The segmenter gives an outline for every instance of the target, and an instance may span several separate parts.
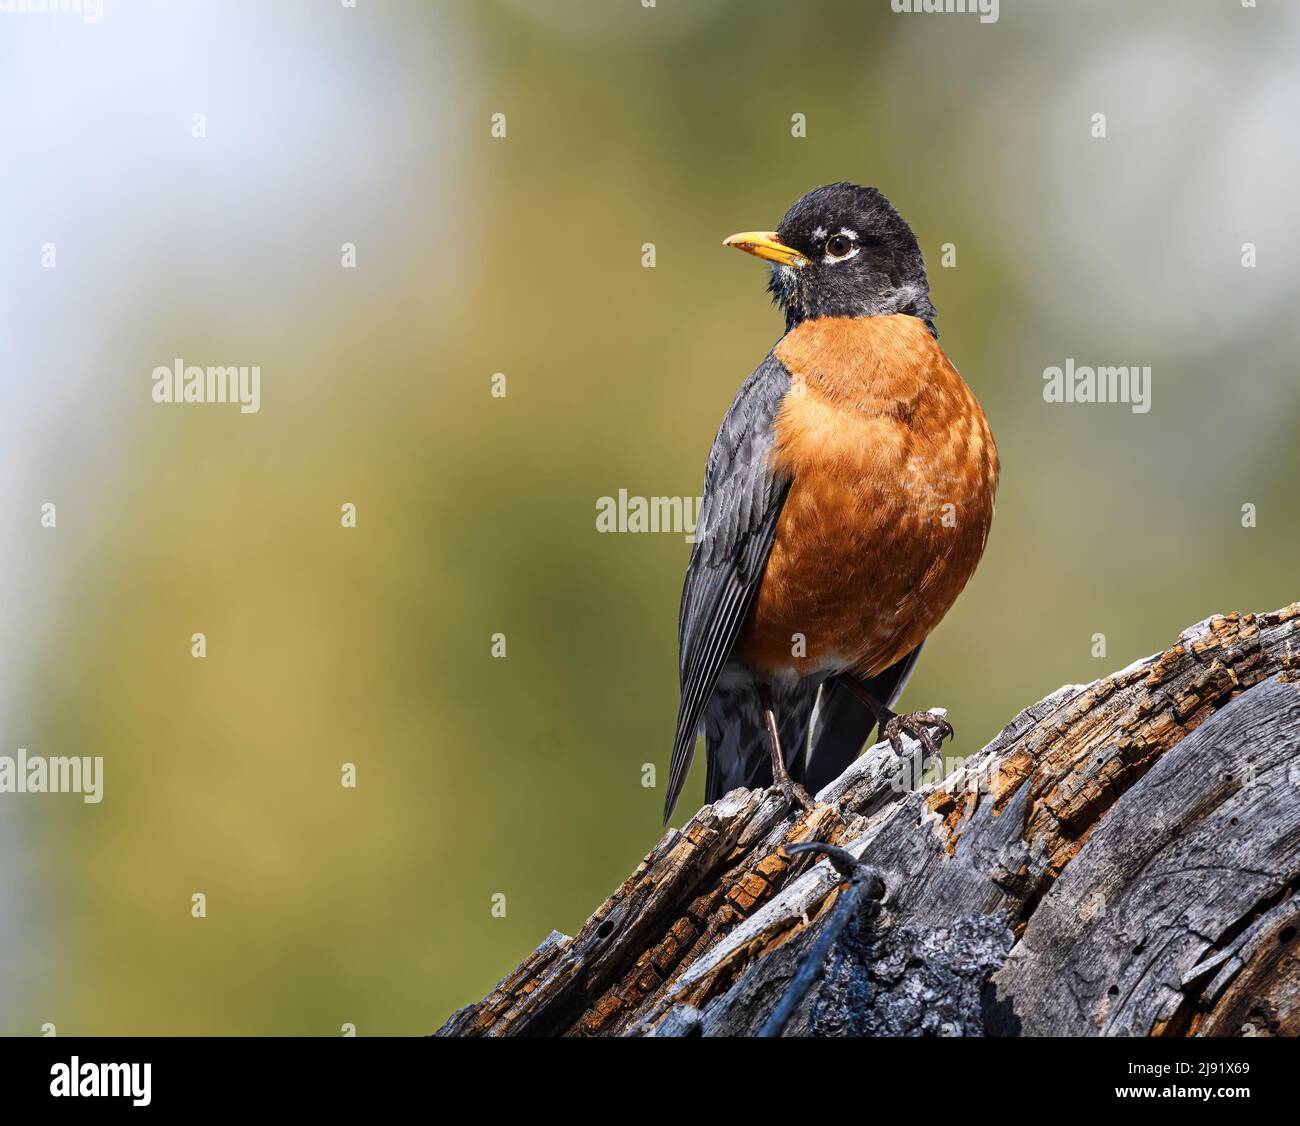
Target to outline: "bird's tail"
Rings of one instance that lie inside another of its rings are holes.
[[[773,782],[768,738],[755,686],[747,675],[738,675],[719,682],[705,712],[705,732],[708,754],[705,801],[711,803],[736,787],[758,788],[770,786]],[[802,682],[774,688],[779,737],[787,768],[796,780],[805,754],[810,719],[817,692],[816,683]]]
[[[867,743],[877,720],[865,704],[835,677],[822,683],[806,680],[773,688],[782,751],[791,777],[813,794],[842,774]],[[705,709],[703,725],[707,748],[705,803],[713,803],[734,788],[764,788],[772,784],[769,744],[756,688],[747,674],[736,672],[719,679]],[[859,681],[864,689],[887,708],[900,698],[921,651],[919,647],[879,675]]]

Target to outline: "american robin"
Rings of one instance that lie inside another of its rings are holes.
[[[768,289],[786,317],[786,332],[740,389],[720,428],[708,458],[702,503],[681,602],[679,628],[681,697],[665,809],[666,822],[682,789],[701,726],[707,743],[706,802],[740,786],[779,785],[791,802],[811,807],[809,796],[841,773],[862,749],[876,724],[899,751],[906,730],[935,757],[952,728],[937,714],[893,712],[924,644],[970,578],[988,541],[999,471],[997,449],[980,404],[940,348],[923,256],[911,229],[879,190],[838,182],[806,193],[786,214],[775,231],[734,234],[724,243],[772,263]]]

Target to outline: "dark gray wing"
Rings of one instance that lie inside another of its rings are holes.
[[[665,822],[672,813],[691,763],[699,724],[722,667],[731,652],[764,570],[790,480],[774,477],[769,464],[776,414],[790,385],[789,371],[770,354],[743,384],[721,424],[707,462],[703,499],[683,591],[679,621],[679,667],[681,695],[665,805]]]

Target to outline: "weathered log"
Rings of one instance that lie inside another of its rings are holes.
[[[553,933],[484,999],[453,1014],[439,1035],[617,1035],[758,1034],[804,965],[819,975],[783,1026],[787,1034],[1106,1035],[1294,1035],[1300,1032],[1300,896],[1300,608],[1300,602],[1273,613],[1217,616],[1186,630],[1170,649],[1087,686],[1066,686],[1021,713],[992,741],[937,783],[909,786],[911,767],[883,743],[871,748],[819,795],[815,810],[793,817],[775,792],[737,790],[702,810],[681,830],[671,830],[573,938]],[[870,866],[885,880],[885,895],[842,913],[825,959],[808,960],[849,881],[831,863],[784,847],[802,841],[830,841]]]

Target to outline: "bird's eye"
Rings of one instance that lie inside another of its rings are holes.
[[[832,258],[842,258],[848,255],[853,247],[853,240],[844,234],[837,234],[828,239],[825,245],[826,254]]]

